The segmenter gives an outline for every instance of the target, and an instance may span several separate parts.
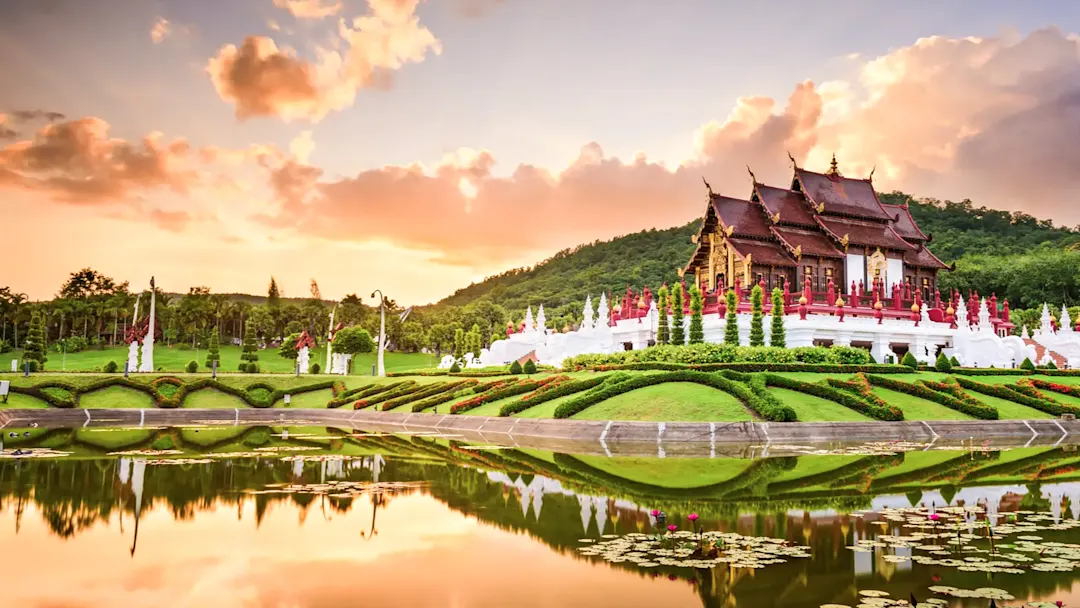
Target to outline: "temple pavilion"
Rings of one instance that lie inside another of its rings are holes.
[[[708,203],[700,228],[692,239],[698,246],[681,275],[690,275],[709,292],[762,283],[767,290],[778,287],[797,292],[809,284],[811,291],[850,294],[900,294],[905,299],[912,299],[917,291],[923,301],[932,300],[937,289],[937,271],[949,268],[927,248],[932,238],[920,230],[906,206],[882,204],[872,184],[872,175],[862,180],[841,175],[834,155],[828,172],[819,174],[800,167],[792,160],[794,174],[787,189],[758,183],[751,171],[752,189],[748,200],[716,194],[708,185]]]

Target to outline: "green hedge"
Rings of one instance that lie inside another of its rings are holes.
[[[605,377],[600,376],[576,381],[561,383],[547,390],[537,391],[525,395],[520,399],[502,406],[499,413],[500,417],[507,417],[548,401],[594,388],[605,381]]]
[[[420,412],[453,400],[469,393],[472,388],[479,382],[474,379],[468,379],[460,382],[456,390],[441,392],[413,404],[411,410],[413,412]]]
[[[752,363],[858,364],[872,364],[873,360],[868,350],[849,347],[803,347],[791,348],[769,347],[745,347],[726,344],[700,343],[685,345],[658,345],[639,350],[624,351],[608,354],[587,354],[569,358],[564,362],[564,366],[577,369],[585,369],[598,365],[617,365],[635,363],[673,363],[693,365],[700,364],[745,362]]]
[[[391,399],[412,393],[418,390],[421,387],[413,380],[408,380],[401,383],[394,389],[378,393],[363,399],[356,400],[353,405],[353,409],[361,409],[381,403]]]
[[[999,419],[999,414],[996,409],[977,400],[967,395],[960,397],[941,391],[949,391],[947,384],[922,380],[918,383],[907,383],[876,375],[871,375],[866,378],[871,385],[880,387],[924,399],[944,406],[979,419],[994,420]]]
[[[410,402],[427,398],[441,393],[447,391],[452,391],[461,385],[463,381],[449,382],[433,383],[423,387],[418,386],[416,390],[400,396],[384,401],[379,409],[383,411],[387,411]]]
[[[327,403],[327,408],[336,408],[351,402],[369,397],[385,391],[394,389],[402,385],[404,382],[397,382],[388,384],[366,385],[345,391]]]
[[[556,418],[568,418],[590,406],[615,396],[640,388],[670,382],[691,382],[713,387],[733,395],[747,407],[766,420],[777,421],[796,421],[796,415],[793,409],[765,396],[767,392],[760,394],[754,391],[749,386],[728,379],[718,374],[687,370],[681,370],[663,374],[636,376],[617,383],[606,383],[594,390],[559,405],[554,414]]]
[[[1034,371],[1016,368],[1008,369],[1000,368],[957,368],[953,367],[952,373],[957,375],[972,376],[1008,376],[1031,375]]]
[[[795,372],[818,373],[858,373],[907,374],[917,373],[912,368],[901,365],[871,364],[862,365],[844,364],[775,363],[763,363],[747,362],[733,363],[687,364],[656,362],[647,362],[643,363],[631,363],[616,365],[599,365],[588,367],[592,371],[626,370],[647,371],[657,370],[666,371],[692,370],[709,372],[727,370],[746,372]]]
[[[896,454],[864,457],[843,466],[816,474],[800,478],[786,480],[769,484],[767,489],[769,494],[776,494],[830,483],[857,475],[871,477],[875,474],[886,469],[900,466],[904,461],[905,457],[903,451]]]
[[[863,375],[860,382],[845,382],[830,378],[828,384],[810,383],[774,374],[764,374],[766,384],[811,395],[834,402],[874,419],[889,421],[899,421],[904,419],[902,410],[885,402],[872,393]],[[865,390],[861,387],[865,384]]]
[[[956,382],[962,387],[968,390],[996,397],[1021,404],[1043,412],[1057,416],[1067,413],[1076,415],[1080,415],[1080,408],[1070,405],[1066,405],[1049,399],[1026,394],[1018,390],[1014,390],[1010,387],[983,383],[957,376]]]
[[[483,404],[530,392],[535,390],[554,380],[557,376],[552,376],[547,378],[538,380],[531,380],[511,381],[504,386],[490,389],[472,399],[458,403],[451,407],[450,414],[456,414],[473,409]]]

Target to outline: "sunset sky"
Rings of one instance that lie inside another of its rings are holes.
[[[152,273],[169,292],[204,284],[216,292],[264,293],[272,273],[287,296],[305,296],[314,277],[328,298],[380,289],[402,304],[428,304],[492,273],[534,263],[565,247],[649,228],[680,225],[700,215],[706,199],[701,176],[726,195],[748,196],[748,164],[761,182],[787,186],[790,153],[805,167],[824,171],[834,151],[845,174],[864,177],[876,165],[875,186],[1031,213],[1070,226],[1080,219],[1080,2],[996,0],[908,1],[837,0],[756,2],[592,0],[2,0],[0,8],[0,221],[0,283],[38,299],[51,297],[69,273],[88,265],[142,289]]]

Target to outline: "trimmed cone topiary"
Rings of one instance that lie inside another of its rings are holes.
[[[699,344],[704,342],[703,325],[703,297],[699,287],[695,284],[691,290],[691,299],[690,304],[691,314],[691,318],[689,326],[689,344]]]
[[[952,365],[947,357],[946,357],[943,352],[938,354],[935,363],[935,369],[940,372],[944,373],[948,373],[952,371]]]
[[[736,294],[733,289],[729,289],[726,295],[726,306],[727,310],[724,341],[724,345],[739,346],[739,335],[736,310],[737,306]]]
[[[1056,365],[1053,361],[1048,361],[1048,362],[1044,368],[1054,370],[1058,369]]]
[[[185,367],[186,373],[196,373],[199,367],[197,361],[191,360]]]
[[[755,285],[751,292],[751,299],[752,313],[750,333],[749,338],[750,346],[765,346],[765,338],[763,328],[763,291],[759,285]]]
[[[119,367],[116,361],[111,360],[106,363],[104,369],[105,373],[117,373],[119,368]]]
[[[523,368],[524,374],[535,374],[537,371],[536,365],[532,359],[528,359]]]
[[[918,369],[918,361],[910,351],[908,351],[901,360],[901,364],[908,367],[914,369]]]
[[[771,314],[770,346],[782,348],[786,348],[786,335],[784,323],[784,309],[783,294],[780,288],[773,288],[771,296],[772,305]]]
[[[957,367],[961,367],[961,365],[958,359],[954,356],[950,357],[950,362],[951,366],[955,368]]]
[[[1025,358],[1021,364],[1020,364],[1019,368],[1024,370],[1035,371],[1035,366],[1029,358]]]
[[[672,322],[670,332],[670,344],[683,345],[686,343],[686,337],[684,323],[684,297],[681,284],[676,283],[673,289],[673,309]]]
[[[519,361],[515,360],[510,366],[509,371],[510,374],[518,375],[523,373],[523,369]]]
[[[461,367],[456,360],[452,365],[449,370],[450,373],[458,373],[461,371]]]
[[[671,337],[668,314],[669,302],[669,291],[665,284],[658,292],[658,309],[659,315],[657,337],[657,343],[661,345],[669,344]]]

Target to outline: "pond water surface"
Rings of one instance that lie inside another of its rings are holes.
[[[767,459],[614,458],[472,445],[449,436],[381,435],[326,428],[197,427],[145,429],[4,429],[0,463],[0,587],[5,603],[19,607],[176,606],[298,607],[367,606],[696,606],[751,607],[888,606],[913,598],[928,606],[1013,606],[1042,601],[1080,607],[1080,476],[1080,454],[1070,447],[1017,448],[1001,451],[937,450],[930,446],[877,446]],[[663,526],[651,512],[663,511]]]

